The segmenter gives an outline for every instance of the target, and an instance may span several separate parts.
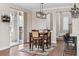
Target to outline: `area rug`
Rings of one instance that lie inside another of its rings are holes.
[[[28,48],[30,47],[26,47],[20,50],[22,52],[28,53],[33,55],[40,56],[48,56],[51,51],[55,48],[55,46],[51,46],[48,50],[46,47],[44,52],[43,53],[42,49],[39,49],[38,51],[38,49],[34,47],[33,51]]]

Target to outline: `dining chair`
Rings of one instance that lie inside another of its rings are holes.
[[[48,31],[48,39],[49,47],[51,47],[51,33],[52,32]]]
[[[51,34],[50,31],[46,29],[43,30],[45,34],[44,37],[44,44],[45,44],[47,48],[51,45],[51,36],[50,38]]]
[[[48,49],[48,33],[45,33],[44,36],[44,46],[45,44]]]
[[[69,33],[67,33],[62,37],[64,37],[64,41],[66,45],[66,48],[72,46],[72,43],[74,46],[74,41],[73,37],[70,37]]]
[[[39,34],[39,31],[37,30],[32,30],[32,51],[35,44],[36,48],[38,45],[38,50],[42,39]]]
[[[76,43],[77,43],[76,39],[78,39],[74,36],[70,36],[69,33],[65,33],[67,34],[63,35],[64,41],[64,52],[68,51],[69,50],[73,50],[75,52],[75,56],[77,53],[77,47]],[[68,54],[70,53],[65,53]]]

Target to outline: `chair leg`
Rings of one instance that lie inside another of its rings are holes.
[[[33,50],[34,42],[33,44],[32,42],[32,52]]]
[[[39,43],[38,45],[38,51],[39,49]]]
[[[48,43],[46,43],[47,48],[48,50]]]
[[[38,49],[39,51],[40,44],[40,40],[38,40]]]
[[[38,44],[36,39],[35,44],[36,49],[37,48],[37,44]]]
[[[44,53],[44,41],[42,41],[42,49]]]

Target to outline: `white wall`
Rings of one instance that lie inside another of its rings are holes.
[[[0,12],[0,50],[4,49],[9,47],[10,41],[10,23],[4,22],[2,22],[1,16],[3,13],[7,13],[9,12],[1,11]]]
[[[46,19],[42,19],[36,18],[36,13],[34,12],[32,12],[32,29],[37,29],[38,30],[42,29],[46,29]]]
[[[24,12],[24,43],[28,42],[27,41],[27,13]]]
[[[77,34],[79,34],[79,18],[75,19],[72,19],[72,33]]]
[[[50,29],[50,16],[51,18],[50,13],[48,14],[46,19],[41,19],[36,17],[36,11],[32,11],[32,29],[36,29],[40,30],[41,29]]]
[[[31,32],[32,28],[32,12],[30,11],[26,12],[24,12],[24,40],[25,44],[27,42],[29,42],[29,32]]]

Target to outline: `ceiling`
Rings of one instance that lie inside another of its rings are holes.
[[[31,10],[35,9],[39,9],[40,7],[40,3],[15,3],[13,4],[23,8]],[[44,3],[44,8],[53,8],[60,7],[73,6],[73,3]]]

